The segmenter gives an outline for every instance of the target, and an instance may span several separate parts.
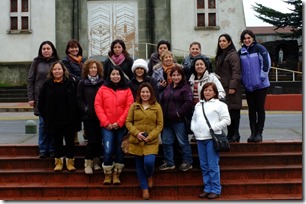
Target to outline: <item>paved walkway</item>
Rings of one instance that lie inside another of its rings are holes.
[[[32,108],[26,103],[0,103],[0,144],[37,144],[37,134],[25,134],[25,124],[27,120],[34,120],[38,125],[38,117],[34,116]],[[264,131],[263,136],[263,140],[296,140],[301,141],[303,134],[302,118],[303,116],[301,111],[266,111],[266,119]],[[240,142],[247,142],[247,138],[249,137],[250,133],[248,122],[248,110],[241,110],[240,132],[241,138]],[[79,139],[81,143],[84,141],[82,135],[82,130],[79,134]]]

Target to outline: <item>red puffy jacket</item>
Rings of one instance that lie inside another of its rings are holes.
[[[105,127],[116,122],[121,128],[124,125],[128,114],[129,109],[131,105],[134,101],[132,93],[130,89],[131,88],[123,89],[125,90],[119,89],[115,91],[112,89],[104,85],[102,85],[98,91],[96,95],[94,105],[96,114],[100,121],[100,125],[101,127]]]

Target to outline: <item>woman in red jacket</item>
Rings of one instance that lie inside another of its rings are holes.
[[[121,145],[122,139],[124,135],[125,129],[125,121],[127,117],[129,109],[131,105],[134,101],[133,96],[128,84],[124,78],[123,72],[120,67],[113,67],[113,69],[109,72],[109,76],[106,76],[107,79],[104,85],[102,85],[96,95],[94,105],[96,114],[100,122],[101,129],[103,141],[103,156],[104,162],[102,165],[104,171],[105,177],[103,184],[111,184],[113,179],[113,184],[120,184],[119,176],[124,166],[124,155],[121,149]],[[115,152],[115,161],[112,157]]]

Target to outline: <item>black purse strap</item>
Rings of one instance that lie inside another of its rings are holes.
[[[204,116],[206,120],[207,124],[210,130],[211,129],[212,129],[209,121],[205,113],[204,108],[204,101],[202,104],[202,108]]]

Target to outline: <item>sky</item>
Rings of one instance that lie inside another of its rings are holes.
[[[283,0],[272,0],[274,1],[268,0],[243,0],[244,11],[245,13],[246,26],[271,26],[271,25],[266,23],[255,16],[256,12],[252,9],[252,5],[255,5],[255,3],[259,3],[262,4],[262,5],[273,9],[284,13],[290,12],[290,10],[288,10],[289,4],[283,2]],[[271,5],[272,2],[272,7]]]

